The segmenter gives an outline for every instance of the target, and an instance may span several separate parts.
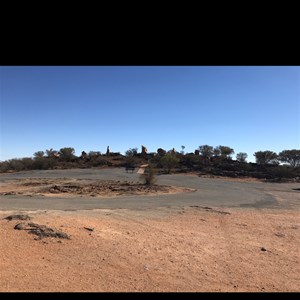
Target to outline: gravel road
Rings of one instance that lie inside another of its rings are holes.
[[[300,187],[299,183],[274,183],[252,182],[243,182],[217,178],[202,178],[195,175],[188,175],[174,174],[172,175],[161,175],[157,176],[157,183],[160,184],[192,188],[197,190],[194,192],[168,195],[146,196],[123,196],[115,198],[108,198],[86,197],[75,196],[71,198],[36,196],[10,195],[0,196],[0,210],[80,210],[105,208],[109,209],[113,208],[140,209],[163,207],[204,206],[245,208],[250,207],[255,208],[300,209]],[[106,169],[84,169],[28,171],[8,174],[4,173],[0,174],[0,185],[4,185],[14,180],[29,178],[69,178],[98,180],[117,180],[140,181],[139,174],[127,172],[122,168]]]

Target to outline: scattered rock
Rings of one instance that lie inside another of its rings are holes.
[[[267,251],[267,249],[263,247],[261,247],[261,251]]]
[[[205,206],[205,207],[200,206],[196,205],[192,206],[189,207],[196,208],[205,209],[207,211],[214,212],[222,214],[226,214],[230,215],[232,213],[228,212],[222,211],[214,209],[210,207]]]
[[[25,230],[26,228],[26,223],[19,223],[15,225],[14,228],[16,230]]]
[[[89,231],[94,231],[94,228],[85,227],[83,228]]]
[[[278,237],[283,237],[286,236],[282,233],[275,233],[274,235]]]
[[[26,223],[22,222],[24,223],[19,223],[15,225],[14,229],[19,230],[28,230],[29,235],[30,234],[33,234],[38,236],[39,237],[34,239],[36,240],[39,240],[46,237],[52,237],[59,238],[70,239],[70,237],[65,233],[52,228],[48,227],[44,225],[40,225],[35,223]]]
[[[144,270],[147,271],[149,270],[149,267],[146,263],[144,266]]]
[[[14,192],[2,192],[4,193],[0,193],[2,195],[16,195],[16,193]]]
[[[3,219],[6,219],[10,221],[13,220],[31,220],[32,218],[30,216],[26,215],[11,215]]]
[[[215,210],[214,209],[211,211],[216,212],[222,214],[226,214],[230,215],[232,213],[223,211]]]
[[[44,225],[41,225],[33,223],[28,223],[28,224],[31,228],[28,232],[28,233],[37,235],[39,238],[40,239],[44,238],[45,237],[51,237],[68,239],[70,238],[67,234],[61,231],[59,231],[55,229],[53,229]]]

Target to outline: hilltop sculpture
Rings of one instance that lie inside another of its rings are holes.
[[[87,153],[84,151],[82,151],[81,156],[82,159],[86,159],[87,157]]]

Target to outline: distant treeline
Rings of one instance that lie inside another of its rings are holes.
[[[142,151],[139,153],[137,148],[131,148],[123,155],[118,152],[110,152],[108,146],[105,155],[98,151],[82,152],[80,156],[76,156],[74,148],[70,147],[66,147],[59,150],[50,149],[45,151],[38,151],[34,153],[33,157],[29,157],[17,159],[11,159],[0,163],[0,172],[5,172],[31,170],[64,169],[69,168],[80,168],[103,167],[107,166],[112,167],[134,168],[142,164],[148,163],[160,173],[183,172],[197,172],[214,175],[236,177],[251,177],[282,181],[284,179],[293,179],[298,180],[300,176],[300,150],[284,150],[277,154],[277,153],[268,150],[255,152],[256,163],[247,163],[247,153],[241,152],[236,154],[235,161],[233,158],[234,150],[227,146],[222,146],[214,147],[207,145],[202,145],[192,153],[184,153],[185,146],[181,146],[181,151],[179,152],[174,149],[168,151],[161,148],[157,149],[157,152],[147,153],[146,147],[142,147]]]

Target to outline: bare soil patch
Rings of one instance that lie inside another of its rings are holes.
[[[25,212],[34,220],[35,224],[43,224],[51,228],[58,228],[67,234],[71,239],[61,239],[57,237],[49,237],[36,240],[24,230],[13,229],[21,221],[13,219],[9,221],[4,218],[12,214],[20,214],[24,212],[0,212],[0,292],[24,291],[29,292],[43,291],[58,292],[68,291],[91,292],[145,291],[156,292],[162,291],[187,292],[235,291],[244,292],[300,292],[300,224],[299,211],[288,210],[248,209],[228,209],[216,207],[199,207],[165,208],[150,210],[130,210],[120,209],[112,210],[68,211],[31,211]]]
[[[97,180],[99,181],[60,178],[62,179],[22,179],[0,186],[0,195],[23,195],[30,196],[34,195],[55,196],[64,196],[66,197],[76,195],[98,197],[115,197],[123,195],[145,195],[166,194],[170,194],[196,191],[192,189],[171,186],[152,184],[154,185],[147,185],[137,182],[106,180]]]

